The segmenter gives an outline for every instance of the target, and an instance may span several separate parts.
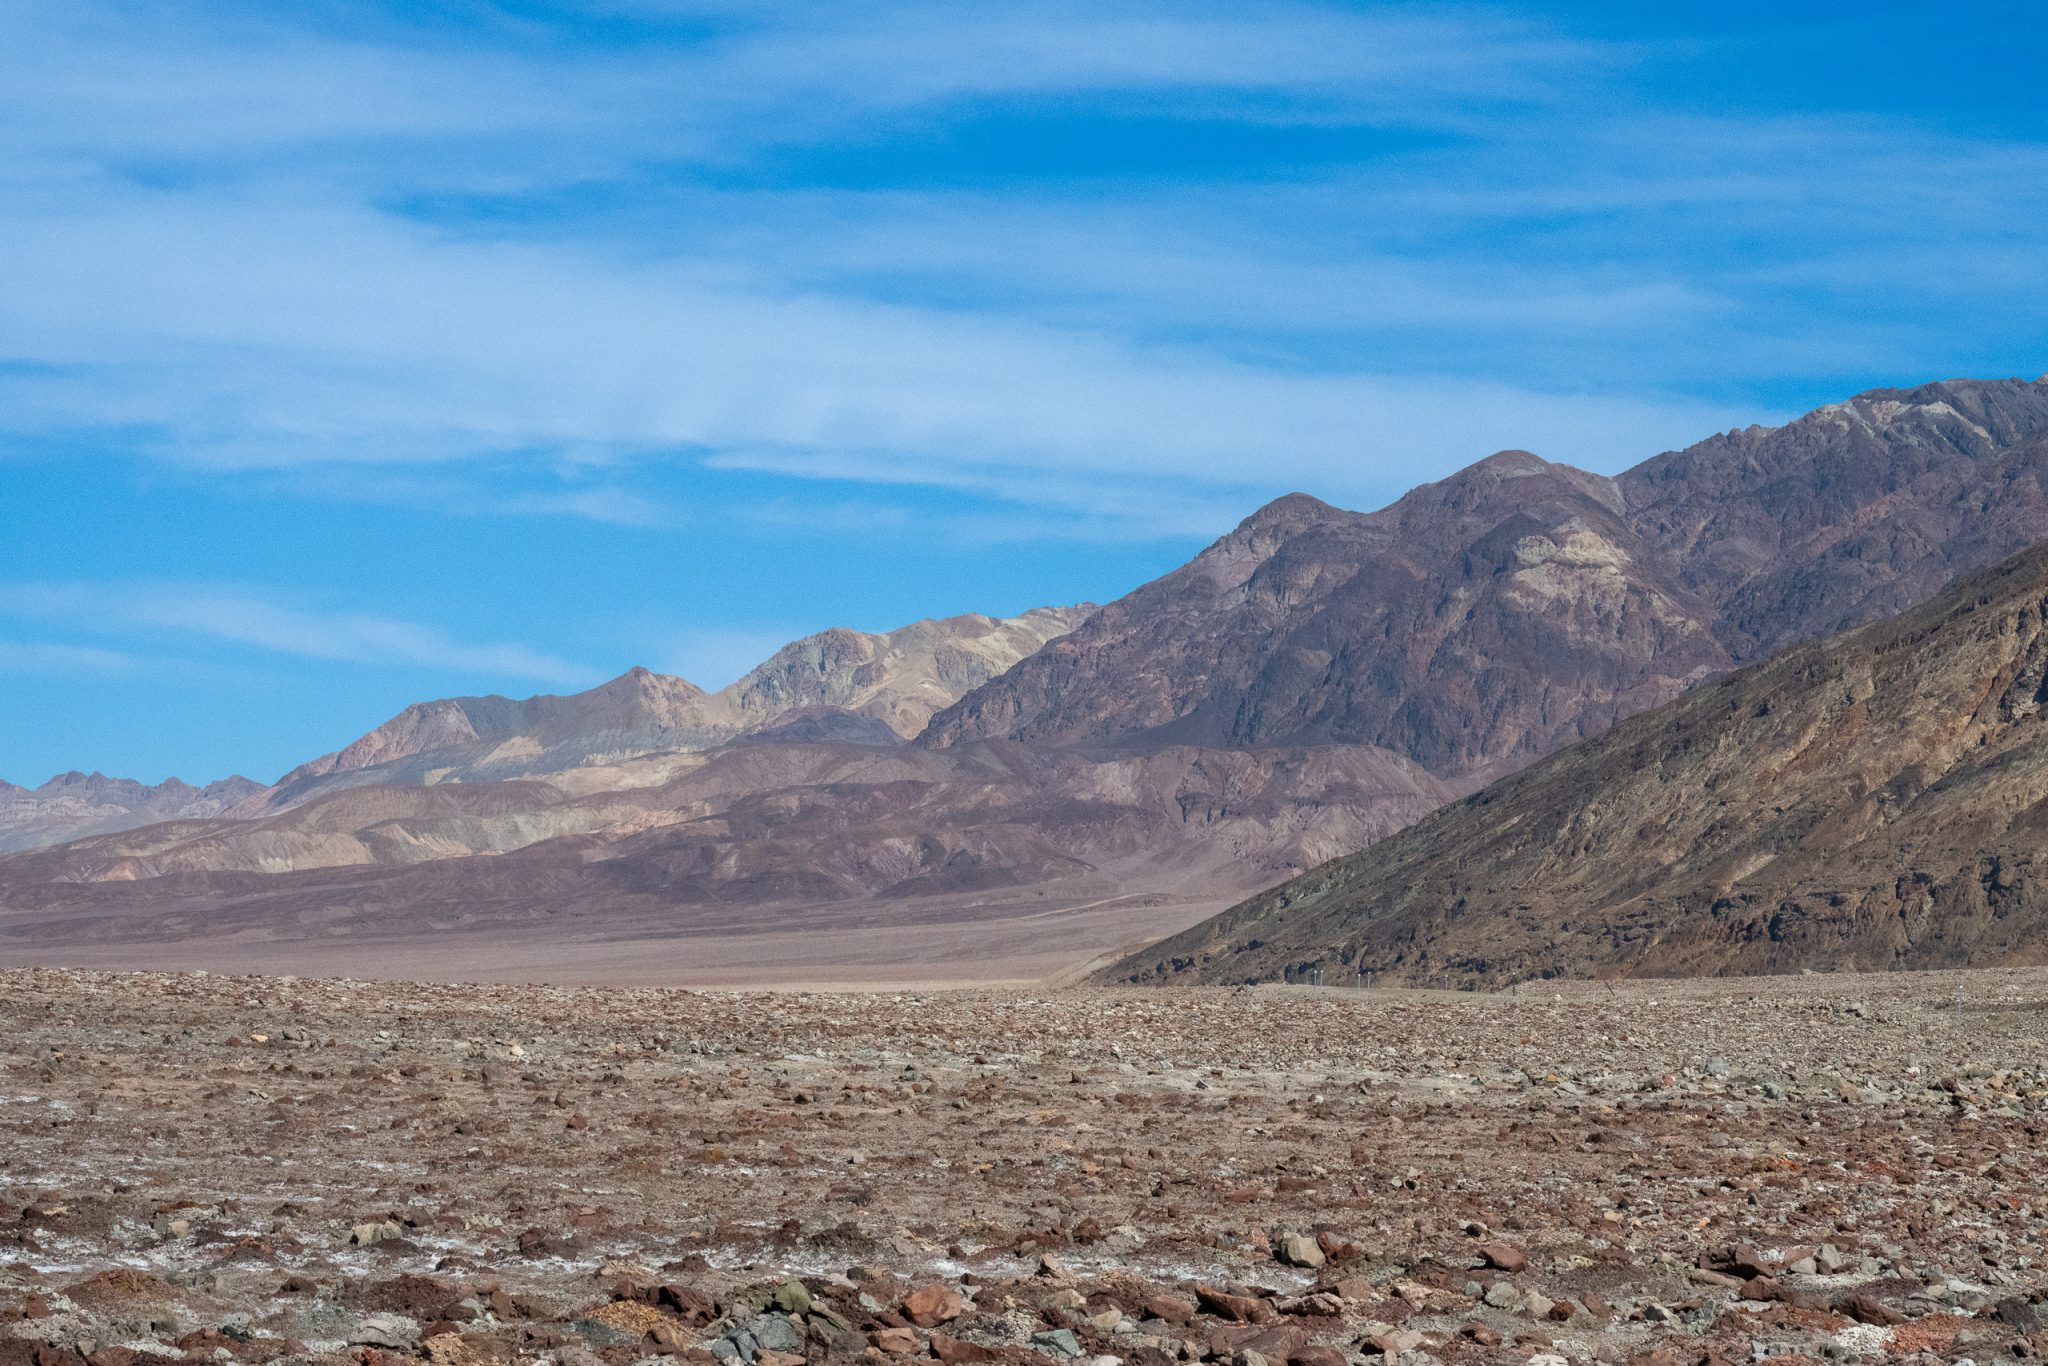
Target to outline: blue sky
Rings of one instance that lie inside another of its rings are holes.
[[[154,778],[274,777],[425,696],[575,689],[641,662],[717,686],[798,633],[1119,595],[1290,488],[1366,508],[1505,445],[1608,471],[1732,425],[1775,420],[1876,384],[2048,370],[2048,46],[2032,5],[1702,4],[1477,6],[1148,3],[781,3],[0,0],[0,777],[31,783],[70,766]]]

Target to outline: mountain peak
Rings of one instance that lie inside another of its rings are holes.
[[[1260,507],[1240,523],[1238,531],[1258,530],[1276,526],[1302,526],[1335,515],[1343,515],[1341,510],[1326,502],[1306,493],[1297,491],[1285,494]]]
[[[934,714],[973,688],[992,679],[1051,640],[1072,632],[1094,609],[1092,604],[1072,607],[1040,607],[1006,620],[976,613],[919,621],[886,633],[868,633],[838,626],[791,643],[717,696],[750,736],[803,712],[835,709],[881,722],[896,738],[907,739],[921,732]]]
[[[1551,463],[1529,451],[1517,448],[1510,448],[1497,451],[1476,462],[1469,469],[1476,471],[1485,471],[1504,477],[1515,477],[1520,475],[1541,473],[1553,468]]]
[[[588,698],[626,696],[701,699],[709,696],[704,690],[683,677],[658,672],[641,665],[634,665],[621,674],[581,694],[572,694],[571,698]]]
[[[1920,601],[1949,580],[2048,534],[2048,387],[1992,379],[1873,391],[1791,426],[1724,433],[1611,478],[1515,449],[1499,451],[1371,513],[1346,513],[1302,494],[1276,499],[1183,566],[1115,602],[1064,646],[1032,657],[936,718],[924,742],[938,747],[983,738],[1080,745],[1368,743],[1401,753],[1444,777],[1502,771],[1683,692],[1705,676]]]

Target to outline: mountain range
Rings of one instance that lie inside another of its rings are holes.
[[[344,748],[299,766],[237,816],[276,811],[346,787],[484,782],[553,775],[580,793],[648,785],[688,769],[693,757],[743,738],[833,740],[886,745],[919,734],[933,714],[1085,620],[1095,607],[1088,605],[1039,608],[1008,620],[972,615],[918,622],[884,634],[836,628],[795,641],[715,695],[681,678],[636,668],[592,690],[566,697],[464,697],[416,704]]]
[[[2048,383],[2008,380],[1873,391],[1782,426],[1729,432],[1607,478],[1517,452],[1499,453],[1374,513],[1350,513],[1299,495],[1276,501],[1182,568],[1138,589],[934,718],[921,744],[999,737],[1062,746],[1371,744],[1411,757],[1446,779],[1495,775],[1672,697],[1717,672],[1910,606],[1965,571],[1988,566],[2048,533]]]
[[[1152,908],[1095,924],[1075,958],[1172,929],[1379,839],[1556,753],[1788,648],[1897,613],[2048,535],[2048,381],[1954,381],[1864,394],[1778,427],[1733,430],[1608,478],[1516,451],[1497,454],[1372,513],[1347,512],[1298,493],[1269,504],[1184,566],[1106,605],[921,623],[879,636],[835,630],[797,642],[718,694],[642,669],[570,698],[465,698],[423,703],[266,788],[144,828],[39,828],[84,837],[0,859],[0,950],[58,957],[81,942],[120,952],[149,936],[345,956],[354,940],[413,944],[421,934],[605,937],[627,923],[645,941],[766,933],[780,924],[932,925],[1106,904]],[[1222,954],[1205,938],[1216,973],[1280,973],[1290,963]],[[1501,972],[1541,971],[1538,958],[1501,956]]]

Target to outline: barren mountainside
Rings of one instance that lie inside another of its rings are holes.
[[[1704,676],[1904,607],[2048,534],[2048,382],[1958,381],[1865,394],[1778,428],[1756,427],[1720,435],[1611,479],[1506,451],[1372,513],[1347,513],[1298,494],[1271,504],[1187,565],[1107,606],[1079,628],[936,717],[921,742],[935,747],[991,735],[1055,745],[1370,743],[1410,756],[1444,777],[1501,773],[1675,696]]]
[[[1386,841],[1275,888],[1107,970],[1113,980],[1263,981],[1323,971],[1323,980],[1455,984],[1549,976],[1757,973],[1802,968],[1926,968],[2048,961],[2048,888],[2039,859],[2048,826],[2048,543],[1955,586],[1924,606],[1738,672],[1502,780]]]

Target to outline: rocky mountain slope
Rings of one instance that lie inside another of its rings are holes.
[[[1501,453],[1374,513],[1348,513],[1296,494],[1267,507],[1189,564],[1107,606],[1081,627],[935,717],[921,742],[935,747],[988,737],[1082,746],[1374,744],[1411,757],[1445,778],[1501,773],[1676,695],[1707,675],[1900,608],[2048,534],[2048,381],[1957,381],[1865,394],[1783,426],[1729,432],[1608,479],[1517,452]]]
[[[1738,672],[1505,779],[1373,847],[1273,889],[1109,969],[1111,979],[1241,981],[1323,974],[1323,980],[1458,984],[1552,976],[1753,973],[1802,968],[1920,968],[2048,961],[2048,884],[2039,859],[2048,825],[2048,543],[1955,586],[1921,607]]]
[[[0,781],[0,854],[169,820],[213,818],[265,790],[261,785],[239,776],[197,787],[173,778],[152,786],[133,780],[70,771],[32,789]]]
[[[584,693],[517,700],[494,696],[453,698],[415,704],[346,747],[301,766],[236,815],[263,815],[347,787],[490,782],[546,775],[585,793],[658,783],[689,763],[678,761],[754,733],[797,726],[803,739],[884,740],[914,736],[933,713],[1084,620],[1093,606],[1040,608],[1008,620],[972,615],[918,622],[883,634],[836,628],[793,642],[720,693],[707,693],[687,680],[638,668]]]

